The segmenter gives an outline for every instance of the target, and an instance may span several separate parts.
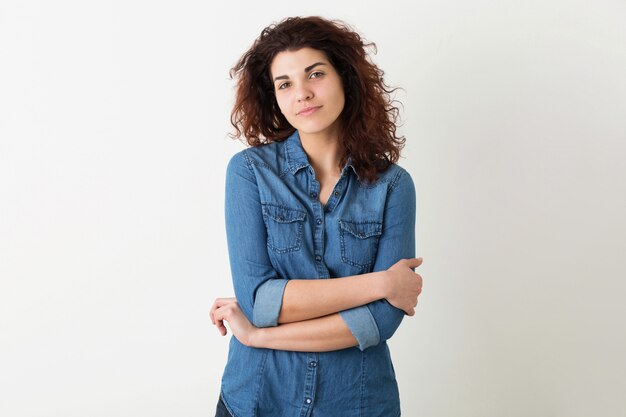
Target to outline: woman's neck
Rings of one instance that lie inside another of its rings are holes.
[[[301,133],[300,138],[302,146],[316,174],[317,179],[320,180],[327,178],[339,178],[341,171],[339,164],[341,155],[338,136],[334,135],[302,135]]]

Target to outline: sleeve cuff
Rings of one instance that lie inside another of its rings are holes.
[[[270,327],[277,326],[278,322],[278,318],[281,309],[284,290],[288,280],[280,279],[270,279],[264,283],[257,289],[253,311],[253,322],[256,327]]]
[[[349,310],[341,311],[340,315],[359,344],[359,349],[362,351],[371,346],[377,345],[380,340],[380,334],[376,322],[369,309],[365,306],[361,306]]]

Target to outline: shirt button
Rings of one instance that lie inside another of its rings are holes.
[[[311,361],[310,364],[311,367],[314,368],[316,367],[317,363],[315,361]]]
[[[340,193],[337,191],[335,191],[334,194],[334,196],[338,197]]]
[[[317,219],[316,222],[319,226],[320,225],[322,224],[322,220],[321,219]]]
[[[313,401],[309,398],[306,398],[305,401],[308,405],[309,404]]]
[[[316,255],[315,257],[316,261],[321,261],[322,257],[320,255]]]
[[[312,198],[317,198],[317,193],[315,192],[311,192],[310,195]]]

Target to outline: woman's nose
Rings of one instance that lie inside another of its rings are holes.
[[[310,89],[305,86],[300,86],[298,89],[297,93],[297,97],[298,101],[304,101],[309,100],[313,98],[313,93]]]

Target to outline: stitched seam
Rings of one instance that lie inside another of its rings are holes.
[[[361,388],[360,409],[360,417],[364,417],[364,413],[365,407],[364,403],[365,399],[364,400],[365,394],[365,359],[366,355],[365,352],[361,352],[362,359],[361,368]]]
[[[246,163],[246,167],[252,172],[253,172],[253,170],[251,166],[252,164],[252,162],[249,156],[248,155],[248,150],[244,150],[242,153]]]
[[[306,212],[280,205],[262,202],[264,223],[265,223],[268,236],[267,243],[268,248],[277,253],[282,254],[290,252],[299,251],[301,248],[303,233],[303,225],[306,219]],[[296,227],[295,241],[288,246],[289,247],[281,248],[277,247],[274,243],[274,234],[276,233],[271,231],[269,217],[275,223],[289,225],[294,225],[289,228]],[[300,214],[301,216],[291,218],[289,222],[282,222],[277,219],[266,209],[268,207],[273,207]]]
[[[255,394],[254,406],[253,411],[253,417],[257,416],[259,398],[261,389],[263,384],[264,378],[263,379],[265,365],[267,360],[268,350],[265,350],[261,362],[259,369],[257,385],[257,391]]]
[[[285,140],[280,143],[284,143],[285,154],[288,168],[287,168],[280,173],[281,178],[287,171],[294,175],[296,174],[296,172],[308,165],[305,164],[296,165],[295,161],[294,161],[290,151],[290,146],[289,141]]]
[[[232,417],[236,417],[235,413],[232,410],[221,393],[220,392],[220,397],[223,403],[228,411]]]
[[[244,155],[246,162],[248,168],[252,171],[253,171],[252,166],[253,165],[257,167],[269,169],[273,169],[273,167],[265,163],[266,162],[257,161],[250,157],[249,153],[249,149],[245,149],[242,153]]]
[[[391,181],[390,185],[390,189],[391,191],[394,190],[398,183],[401,176],[403,175],[404,171],[400,169],[399,169],[393,180]]]
[[[345,239],[345,230],[341,223],[343,221],[339,219],[339,228],[341,256],[342,261],[347,264],[355,267],[362,268],[369,268],[375,263],[375,258],[369,262],[365,264],[361,264],[348,257],[347,254]],[[372,244],[378,245],[378,241],[380,240],[380,235],[382,235],[382,230],[377,234],[373,234],[364,238],[360,238],[363,240],[367,239],[371,239]],[[366,223],[381,224],[380,222],[372,221],[362,222],[360,223]],[[347,232],[351,235],[354,236],[350,231]],[[359,237],[354,237],[358,239]]]
[[[372,325],[372,328],[375,329],[376,333],[376,343],[373,344],[367,347],[379,345],[381,341],[380,330],[371,310],[369,306],[365,305],[364,307],[368,310],[369,314],[368,313],[368,317],[370,321],[370,325]]]

